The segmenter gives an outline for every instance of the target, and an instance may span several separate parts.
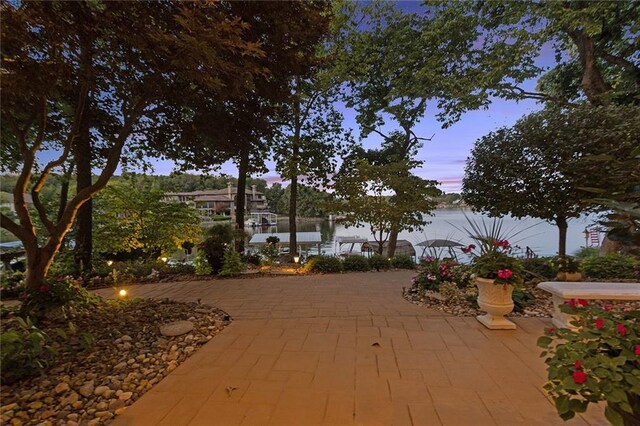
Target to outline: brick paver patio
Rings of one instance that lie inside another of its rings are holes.
[[[201,301],[226,310],[235,321],[127,410],[113,425],[354,425],[545,425],[564,424],[541,388],[545,378],[545,367],[534,341],[551,321],[536,319],[516,319],[518,331],[488,331],[473,318],[452,317],[410,304],[401,297],[401,288],[409,285],[412,273],[407,271],[296,277],[292,276],[134,286],[129,290],[133,296],[167,298],[183,301]],[[607,424],[600,408],[592,407],[587,414],[573,420],[567,424]],[[113,290],[101,290],[107,296]]]

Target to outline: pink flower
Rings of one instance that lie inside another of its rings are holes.
[[[554,327],[550,327],[546,330],[546,334],[549,335],[553,335],[555,331],[555,328]]]
[[[578,384],[581,384],[585,382],[587,378],[587,374],[583,371],[581,370],[577,370],[579,371],[575,371],[572,376],[573,376],[574,382]]]
[[[578,360],[577,359],[574,363],[574,367],[577,369],[582,369],[582,365],[580,361]]]
[[[611,311],[612,309],[612,305],[610,304],[604,304],[604,310],[607,311]]]
[[[574,299],[570,299],[569,301],[565,301],[564,304],[566,304],[573,308],[576,308],[577,304],[576,300]]]
[[[634,348],[634,351],[636,355],[640,356],[640,345],[636,345]]]
[[[595,320],[595,327],[600,330],[600,329],[604,328],[605,323],[604,320],[605,319],[599,318]]]
[[[474,248],[475,250],[475,245],[472,244],[466,247],[462,248],[462,251],[466,254],[470,253]]]
[[[623,336],[626,335],[627,332],[624,324],[618,324],[616,327],[617,332],[621,335]]]
[[[436,280],[436,276],[435,275],[430,273],[429,275],[428,273],[427,279],[432,281]]]
[[[498,277],[501,279],[509,279],[513,274],[511,270],[509,269],[505,269],[503,270],[499,270],[498,273]]]
[[[47,285],[43,285],[39,287],[39,291],[42,293],[45,293],[49,291],[50,289],[51,288]]]

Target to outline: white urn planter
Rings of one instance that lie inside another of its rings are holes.
[[[478,288],[478,296],[477,301],[481,310],[488,312],[484,315],[480,315],[476,317],[479,322],[489,329],[508,330],[516,329],[516,325],[503,316],[513,311],[514,305],[512,297],[513,286],[509,285],[494,284],[494,280],[476,277],[476,285]]]

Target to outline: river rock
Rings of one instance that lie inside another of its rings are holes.
[[[69,384],[65,382],[61,382],[56,386],[54,390],[56,394],[60,394],[65,392],[69,390]]]
[[[99,386],[94,389],[94,394],[99,396],[104,394],[107,391],[111,389],[107,386]]]
[[[188,333],[189,331],[193,330],[194,326],[193,322],[184,320],[182,321],[177,321],[170,323],[164,324],[160,326],[160,331],[162,335],[170,337],[177,336]]]
[[[92,380],[87,382],[80,387],[78,391],[82,396],[87,397],[88,397],[93,394],[94,390],[94,381]]]

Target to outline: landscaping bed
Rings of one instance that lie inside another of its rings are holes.
[[[55,353],[43,354],[41,358],[47,365],[39,375],[36,366],[32,366],[33,376],[24,378],[4,376],[0,393],[2,424],[21,425],[50,424],[54,425],[105,424],[121,413],[227,325],[231,319],[226,313],[218,309],[194,303],[180,303],[167,300],[137,299],[129,301],[100,301],[89,309],[50,316],[37,323],[37,327],[46,334],[45,343],[55,349]],[[160,325],[184,319],[193,324],[193,329],[179,336],[169,337],[161,334]],[[13,331],[22,332],[17,318],[11,317],[2,320],[2,332]]]

